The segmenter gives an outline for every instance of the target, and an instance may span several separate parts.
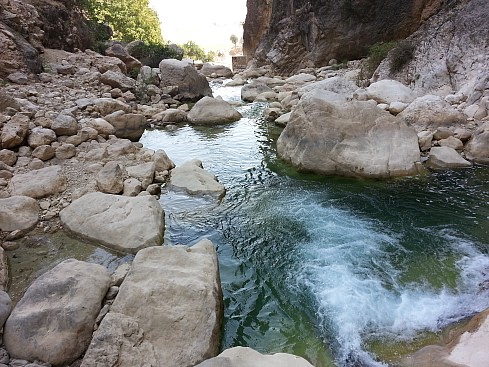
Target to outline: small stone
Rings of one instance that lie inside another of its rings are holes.
[[[18,249],[20,246],[20,244],[16,242],[10,241],[6,241],[2,243],[1,247],[6,251],[12,251]]]
[[[95,321],[96,324],[98,325],[109,311],[110,309],[110,307],[107,303],[100,311]]]
[[[117,286],[111,286],[108,291],[105,297],[107,300],[111,300],[115,298],[117,295],[119,291],[119,287]]]
[[[124,263],[118,266],[118,267],[111,276],[111,279],[110,286],[120,286],[125,278],[131,267],[131,263]]]

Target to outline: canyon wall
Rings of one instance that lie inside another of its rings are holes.
[[[248,12],[244,27],[244,50],[246,57],[254,59],[253,63],[257,66],[269,64],[274,70],[284,74],[289,74],[301,68],[325,66],[333,58],[339,61],[355,59],[366,56],[369,46],[377,42],[405,38],[418,29],[421,24],[447,4],[458,0],[251,0],[247,0]]]

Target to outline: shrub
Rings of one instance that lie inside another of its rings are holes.
[[[389,62],[390,72],[393,73],[401,71],[403,67],[413,60],[415,52],[416,47],[411,41],[403,40],[391,51],[389,58]]]
[[[143,64],[154,68],[158,67],[161,60],[166,59],[172,58],[182,60],[182,55],[177,50],[169,45],[166,44],[148,43],[141,42],[134,46],[131,52],[131,55],[139,60]]]

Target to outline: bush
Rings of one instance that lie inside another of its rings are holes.
[[[162,59],[177,59],[182,60],[182,55],[177,50],[169,45],[165,44],[147,43],[141,42],[134,46],[131,52],[131,55],[139,60],[143,64],[152,67],[157,68]]]
[[[390,54],[389,59],[390,72],[393,73],[401,71],[403,67],[413,60],[416,48],[416,47],[411,41],[403,40],[392,50]]]

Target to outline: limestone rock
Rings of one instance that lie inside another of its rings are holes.
[[[211,173],[202,168],[202,161],[194,159],[175,168],[171,171],[170,180],[168,187],[175,190],[182,190],[192,195],[209,195],[214,196],[220,199],[224,196],[225,192],[224,186],[218,182],[216,177]]]
[[[49,145],[56,140],[56,134],[53,130],[45,128],[40,127],[36,127],[31,130],[28,139],[28,143],[31,148],[34,149],[42,145]]]
[[[95,110],[99,112],[103,116],[108,115],[116,111],[123,111],[127,113],[131,112],[130,106],[121,101],[110,98],[99,98],[92,101]]]
[[[460,156],[460,155],[455,149],[445,146],[435,147],[431,148],[429,158],[427,162],[427,166],[434,168],[459,168],[470,167],[473,165]]]
[[[366,89],[367,93],[369,99],[372,99],[379,103],[384,103],[389,104],[393,102],[399,102],[408,103],[413,102],[415,98],[415,94],[412,90],[401,83],[397,81],[393,80],[381,80],[372,84]]]
[[[52,123],[51,128],[56,134],[58,136],[67,136],[76,135],[78,130],[78,125],[76,119],[71,116],[63,114],[59,114],[56,118]]]
[[[0,328],[3,328],[4,324],[11,312],[12,308],[12,302],[7,292],[3,291],[0,291]]]
[[[175,167],[175,165],[171,159],[168,156],[164,150],[158,149],[155,153],[153,157],[153,161],[155,162],[155,170],[159,172],[162,172],[166,170],[169,171]]]
[[[463,144],[461,140],[452,136],[449,137],[445,139],[439,140],[439,146],[446,146],[454,149],[458,151],[462,151],[463,149]]]
[[[477,163],[484,164],[489,164],[489,122],[486,122],[476,130],[473,135],[471,139],[467,144],[466,149],[467,158]]]
[[[98,132],[98,134],[106,136],[115,134],[115,130],[114,126],[104,119],[100,118],[96,118],[94,119],[90,119],[86,122],[88,126],[94,129]]]
[[[241,98],[245,101],[249,102],[253,102],[259,94],[261,94],[267,92],[273,92],[273,89],[272,89],[265,84],[261,83],[254,82],[246,85],[242,87],[241,92]]]
[[[8,108],[12,108],[15,110],[19,111],[21,107],[19,103],[14,98],[3,91],[0,91],[0,112],[4,111]]]
[[[37,158],[43,161],[46,161],[53,158],[55,156],[56,152],[55,148],[49,145],[41,145],[34,149],[32,153],[32,157]]]
[[[39,219],[38,217],[39,211],[39,205],[35,199],[25,196],[14,196],[0,200],[0,231],[6,231],[8,232],[18,230],[30,230],[36,225]]]
[[[345,96],[349,96],[353,94],[358,88],[358,87],[354,82],[343,77],[333,77],[324,80],[312,83],[300,88],[299,92],[301,95],[310,91],[314,89],[319,89],[341,94]]]
[[[134,178],[129,178],[124,181],[123,186],[123,195],[126,196],[137,196],[141,191],[142,190],[140,181]]]
[[[116,112],[109,115],[105,116],[105,118],[110,124],[114,126],[115,130],[114,134],[119,138],[128,139],[132,141],[138,141],[141,137],[146,127],[147,122],[145,116],[141,114],[126,113],[120,112]]]
[[[441,97],[432,95],[426,95],[416,99],[397,116],[399,116],[405,119],[408,124],[415,127],[418,131],[430,129],[435,129],[439,127],[447,127],[456,125],[465,122],[466,118],[462,113],[458,111]]]
[[[187,116],[188,122],[196,124],[220,124],[238,121],[243,116],[227,102],[221,99],[209,97],[204,97],[198,101]]]
[[[205,62],[207,63],[204,63],[200,71],[204,76],[211,77],[214,73],[215,77],[217,77],[232,78],[234,74],[233,74],[232,70],[225,66],[209,62]]]
[[[98,189],[102,192],[110,194],[120,194],[123,190],[123,172],[121,166],[116,162],[111,161],[111,162],[106,163],[104,167],[99,171],[96,177],[97,185]]]
[[[90,341],[96,316],[100,310],[100,306],[109,286],[110,276],[107,270],[102,266],[69,259],[58,265],[34,281],[16,306],[5,324],[4,333],[4,342],[12,357],[29,360],[41,360],[56,365],[65,365],[70,363],[80,356],[86,349]]]
[[[51,166],[23,174],[18,174],[14,175],[10,182],[8,187],[12,195],[28,196],[34,198],[40,198],[52,195],[61,192],[65,189],[66,180],[63,174],[60,166],[56,165],[55,166]]]
[[[224,351],[216,357],[205,361],[195,366],[196,367],[278,367],[314,367],[303,358],[293,355],[284,353],[278,353],[271,355],[264,355],[250,348],[244,347],[234,347]]]
[[[219,351],[220,331],[223,313],[223,307],[216,252],[212,243],[208,240],[203,240],[191,247],[177,246],[149,247],[138,252],[113,304],[109,313],[100,325],[84,358],[82,366],[115,365],[123,367],[136,366],[169,366],[190,367],[216,355]],[[136,358],[143,355],[142,359]]]
[[[118,58],[126,64],[126,69],[129,74],[133,70],[139,70],[142,66],[141,62],[129,54],[127,50],[120,44],[116,43],[109,47],[105,51],[105,55]]]
[[[187,121],[187,114],[185,111],[178,109],[168,109],[164,111],[162,111],[152,116],[153,121],[161,122],[165,122],[178,123]]]
[[[28,118],[24,117],[24,118],[14,120],[16,121],[9,120],[3,127],[0,134],[0,148],[14,148],[22,144],[26,137],[28,133]]]
[[[212,91],[204,75],[198,73],[192,65],[186,62],[173,59],[165,59],[160,62],[159,67],[161,72],[160,76],[161,82],[160,84],[162,87],[167,86],[178,86],[178,94],[182,97],[179,99],[190,100],[197,100],[205,96],[212,96]]]
[[[157,72],[160,69],[154,69],[149,66],[145,66],[140,67],[142,68],[139,71],[138,76],[136,82],[138,86],[142,86],[151,85],[159,86],[160,82],[160,79]]]
[[[16,162],[17,161],[17,157],[15,153],[11,150],[7,149],[4,149],[0,150],[0,162],[2,162],[9,166],[13,166]]]
[[[284,81],[289,84],[303,84],[315,81],[316,77],[313,75],[305,73],[300,73],[296,75],[291,76]]]
[[[118,88],[124,91],[130,90],[134,88],[136,84],[136,81],[120,72],[115,72],[109,70],[102,74],[100,79],[102,83],[109,85],[114,88]]]
[[[418,136],[418,140],[419,146],[421,151],[426,151],[430,149],[431,149],[433,138],[433,133],[429,131],[422,131],[417,134]]]
[[[116,250],[134,253],[145,247],[161,245],[163,241],[164,221],[164,212],[157,200],[153,196],[141,197],[126,197],[95,192],[87,194],[76,200],[60,212],[61,221],[66,228],[78,235]]]
[[[126,169],[129,176],[137,179],[141,182],[141,186],[144,191],[153,181],[155,173],[155,162],[149,162],[133,166],[127,167]]]
[[[324,92],[313,90],[303,96],[300,102],[292,113],[289,122],[277,141],[277,151],[280,156],[302,171],[308,171],[330,175],[334,174],[350,176],[379,178],[391,177],[415,174],[417,170],[416,166],[420,156],[417,133],[387,112],[380,110],[375,103],[354,101],[347,103],[330,103]]]

